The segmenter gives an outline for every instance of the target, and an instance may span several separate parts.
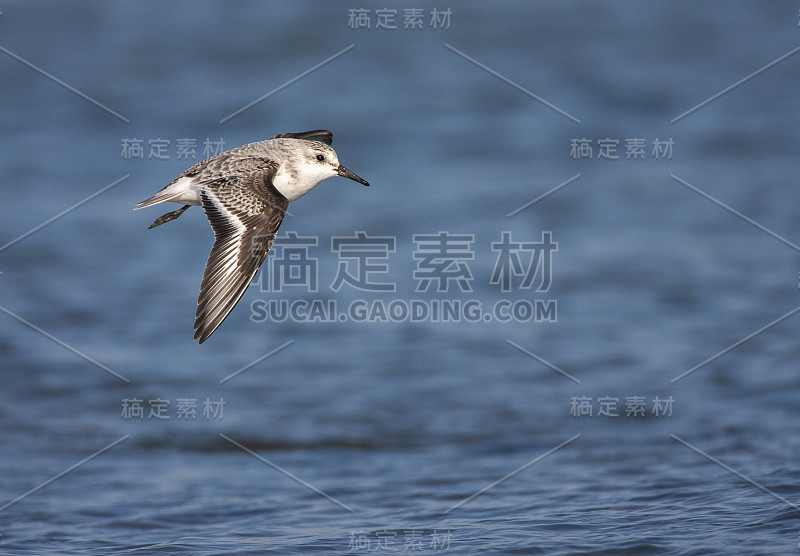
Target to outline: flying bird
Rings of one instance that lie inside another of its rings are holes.
[[[216,236],[204,272],[197,304],[194,339],[203,344],[225,319],[240,299],[274,243],[289,203],[301,197],[328,178],[342,176],[368,187],[369,183],[341,165],[332,146],[332,133],[326,130],[279,134],[270,139],[244,145],[221,153],[195,164],[152,197],[137,204],[134,211],[168,201],[185,205],[156,219],[150,229],[177,218],[192,205],[201,206]]]

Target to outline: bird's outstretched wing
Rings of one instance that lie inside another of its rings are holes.
[[[194,338],[202,344],[217,329],[241,298],[272,246],[288,205],[288,200],[277,191],[272,182],[278,166],[272,161],[250,159],[245,163],[252,167],[206,184],[201,193],[202,206],[215,235],[215,241],[208,258],[201,285],[194,327],[195,333]]]
[[[332,144],[332,132],[327,130],[313,130],[313,131],[294,133],[277,134],[272,139],[281,138],[302,139],[312,141],[318,141],[330,145]]]

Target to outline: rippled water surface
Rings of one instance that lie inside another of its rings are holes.
[[[0,7],[0,170],[5,192],[0,223],[0,359],[0,554],[444,553],[794,553],[800,541],[798,325],[800,253],[798,166],[800,31],[796,2],[417,3],[4,2]],[[212,235],[200,208],[151,231],[146,226],[168,209],[130,210],[221,143],[226,149],[281,132],[331,128],[342,163],[372,183],[369,189],[337,177],[291,205],[275,248],[239,306],[202,347],[191,341],[195,302]]]

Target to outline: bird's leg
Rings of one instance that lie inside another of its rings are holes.
[[[176,219],[187,209],[192,205],[184,205],[183,207],[177,210],[165,214],[157,219],[150,225],[148,229],[155,227],[170,221]]]

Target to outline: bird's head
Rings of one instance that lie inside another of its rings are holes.
[[[275,138],[271,140],[279,143],[283,157],[283,161],[273,181],[276,188],[290,201],[297,199],[318,185],[322,181],[332,177],[339,176],[346,177],[368,187],[367,182],[341,165],[335,151],[328,145],[322,142],[291,138]]]
[[[305,147],[302,154],[303,158],[303,165],[304,173],[308,176],[318,177],[320,181],[337,176],[345,177],[369,187],[369,183],[344,167],[339,162],[337,154],[331,146],[317,141],[304,141]]]

